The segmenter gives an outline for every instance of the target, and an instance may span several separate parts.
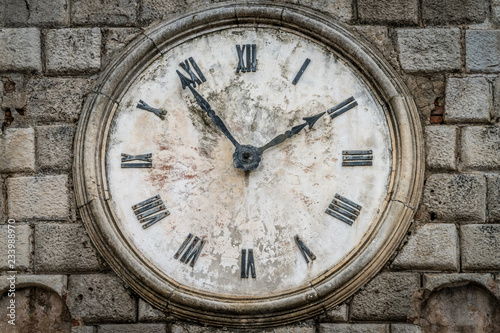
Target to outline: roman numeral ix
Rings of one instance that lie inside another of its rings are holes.
[[[206,79],[198,66],[191,56],[187,61],[187,59],[178,65],[191,77],[189,79],[177,70],[176,71],[181,81],[182,87],[184,90],[190,84],[194,89],[196,86],[196,84],[200,85],[204,82],[206,82]],[[190,64],[195,69],[196,74],[191,70]]]
[[[299,237],[298,235],[295,235],[294,238],[295,241],[304,258],[307,264],[308,262],[309,264],[309,257],[311,261],[316,259],[316,257],[311,251],[304,243]]]
[[[121,155],[121,168],[151,168],[152,166],[152,153],[143,154],[139,155],[131,155],[123,153]],[[142,161],[146,163],[129,163],[132,161]]]
[[[238,74],[241,70],[242,73],[251,72],[256,72],[256,44],[247,44],[245,45],[236,45],[236,48],[238,56],[238,65],[236,71]],[[246,59],[246,64],[244,63]]]
[[[167,111],[161,110],[150,106],[142,100],[139,100],[139,103],[136,107],[153,113],[159,117],[159,118],[163,120],[166,118],[164,117],[167,113]]]
[[[359,215],[362,208],[361,206],[336,193],[334,198],[325,212],[330,215],[350,225],[352,225]]]
[[[164,218],[170,214],[161,200],[160,195],[155,195],[157,196],[152,197],[133,206],[132,207],[133,211],[140,223],[144,223],[143,228],[145,229],[151,226]]]
[[[242,249],[241,258],[241,278],[248,278],[250,273],[251,274],[252,278],[256,278],[255,267],[254,260],[253,249],[248,249],[248,259],[247,256],[247,251],[246,249]]]
[[[373,153],[372,150],[342,150],[342,160],[343,158],[342,166],[372,166]]]
[[[191,267],[193,267],[201,253],[206,241],[204,238],[201,239],[197,236],[194,237],[190,232],[174,256],[174,259],[177,259],[181,256],[180,261],[187,264],[189,263]]]
[[[351,96],[351,97],[345,100],[344,101],[328,110],[327,111],[330,116],[332,119],[346,112],[354,107],[358,105],[359,104],[355,101],[354,97]]]

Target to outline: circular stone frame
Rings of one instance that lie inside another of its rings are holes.
[[[77,206],[81,217],[93,242],[101,254],[113,269],[133,290],[154,306],[179,318],[211,325],[233,327],[260,327],[284,325],[320,314],[343,301],[354,293],[381,269],[404,237],[415,213],[422,192],[424,165],[422,131],[416,107],[408,90],[396,72],[370,43],[329,18],[305,8],[291,5],[278,5],[262,2],[218,5],[167,22],[163,22],[141,33],[101,73],[92,93],[87,96],[78,125],[75,140],[74,180]],[[187,288],[152,267],[140,253],[136,253],[119,230],[109,200],[104,159],[108,130],[117,107],[132,81],[156,59],[173,47],[202,34],[238,26],[263,26],[290,30],[326,45],[358,70],[384,106],[390,127],[393,152],[391,188],[387,196],[384,208],[371,234],[341,263],[303,287],[279,295],[254,297],[238,297],[208,293]]]

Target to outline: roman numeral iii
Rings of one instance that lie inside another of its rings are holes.
[[[344,113],[358,105],[359,104],[355,101],[354,97],[351,96],[351,97],[345,100],[339,104],[333,107],[327,111],[330,116],[332,119]]]
[[[177,252],[176,252],[173,259],[178,259],[181,255],[180,261],[183,263],[190,264],[191,267],[193,267],[201,253],[206,241],[204,238],[200,239],[197,235],[193,240],[193,234],[189,233],[185,240],[181,245]]]
[[[252,278],[256,278],[255,267],[254,260],[253,249],[248,249],[248,259],[247,256],[247,251],[246,249],[242,249],[241,258],[241,278],[247,278],[249,277],[249,273],[251,273]]]
[[[143,154],[139,155],[131,155],[123,153],[121,155],[121,168],[151,168],[152,166],[152,153]],[[132,161],[141,161],[146,163],[129,163]]]
[[[143,228],[145,229],[151,226],[164,218],[170,214],[161,200],[160,195],[155,195],[157,196],[152,197],[133,206],[132,207],[133,211],[140,223],[144,223]]]
[[[206,82],[206,79],[198,66],[191,56],[187,61],[187,59],[178,65],[191,77],[189,79],[177,70],[176,71],[181,81],[182,87],[184,90],[190,84],[194,89],[196,86],[196,84],[200,85],[204,82]],[[196,73],[196,75],[191,68],[192,66]]]
[[[242,72],[244,73],[249,72],[256,72],[256,44],[247,44],[245,45],[236,45],[236,48],[238,56],[238,65],[236,71],[237,73]]]
[[[325,212],[330,215],[350,225],[352,225],[359,215],[362,208],[361,206],[336,193],[334,198]]]
[[[342,150],[342,166],[372,166],[373,154],[373,150]]]

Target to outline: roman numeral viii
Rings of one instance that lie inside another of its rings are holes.
[[[238,65],[236,71],[237,73],[242,72],[244,73],[249,72],[256,72],[256,44],[247,44],[245,45],[236,45],[236,48],[238,56]]]

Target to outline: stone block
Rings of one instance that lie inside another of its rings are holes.
[[[138,305],[138,320],[141,321],[145,322],[164,321],[168,318],[167,317],[166,313],[165,313],[160,310],[155,308],[151,305],[142,299],[140,297]]]
[[[98,325],[98,332],[100,333],[158,333],[166,333],[166,324],[111,324],[109,325]]]
[[[252,332],[267,333],[315,333],[315,327],[313,321],[307,321],[305,322],[298,322],[300,323],[284,326],[279,326],[272,328],[253,330],[243,330],[223,328],[218,328],[214,327],[197,325],[184,322],[177,322],[172,325],[171,333],[225,333],[229,332],[234,333]]]
[[[353,324],[320,324],[319,329],[319,333],[389,333],[389,325],[385,324]]]
[[[42,26],[47,26],[65,25],[69,24],[69,0],[27,0],[23,1],[15,0],[7,0],[5,10],[5,23],[8,25],[19,26],[23,26],[27,25],[31,26],[35,25]]]
[[[410,236],[408,241],[393,262],[394,268],[418,270],[459,270],[459,264],[458,247],[459,245],[458,232],[455,224],[426,224],[418,229]]]
[[[55,292],[62,297],[67,293],[67,275],[16,275],[16,289],[25,288],[36,286],[51,290]],[[9,285],[7,279],[0,279],[0,293],[3,293],[3,291],[7,290]]]
[[[357,0],[358,18],[362,23],[388,23],[412,25],[418,24],[418,14],[419,4],[418,0],[390,0],[381,2],[377,0]]]
[[[420,278],[418,274],[414,273],[387,272],[380,273],[357,292],[352,298],[351,307],[350,319],[355,320],[375,320],[379,321],[386,320],[399,320],[406,321],[407,317],[413,310],[411,302],[411,298],[414,291],[418,289],[420,284]]]
[[[25,177],[8,178],[6,181],[9,217],[13,218],[17,220],[24,219],[65,219],[69,217],[69,203],[67,183],[69,178],[65,175],[59,175],[55,176]]]
[[[488,14],[488,6],[486,1],[482,0],[453,0],[449,1],[431,0],[423,0],[422,5],[422,14],[425,25],[465,24],[478,23],[484,22]]]
[[[0,31],[0,45],[3,45],[0,49],[0,71],[15,71],[38,72],[42,70],[41,49],[40,31],[35,28],[20,28],[12,29],[2,28]]]
[[[500,221],[500,174],[490,174],[486,176],[487,180],[487,210],[489,213],[489,222],[496,222]]]
[[[444,109],[445,81],[445,75],[437,73],[432,74],[427,73],[425,74],[407,74],[404,78],[409,89],[412,93],[416,104],[421,114],[422,118],[429,119],[433,115]]]
[[[488,224],[483,224],[479,225],[466,225],[461,228],[461,245],[462,267],[464,271],[485,270],[500,270],[500,225]]]
[[[31,128],[6,128],[3,135],[0,135],[0,172],[6,173],[9,172],[18,172],[35,171],[35,141],[34,130]]]
[[[500,0],[491,0],[491,4],[492,16],[494,22],[498,24],[499,22],[500,24]]]
[[[348,320],[348,306],[346,303],[342,303],[325,312],[320,318],[320,321],[325,322],[347,322]]]
[[[395,44],[392,40],[389,35],[389,31],[388,27],[384,26],[364,25],[360,25],[351,27],[358,32],[370,41],[383,54],[386,59],[390,61],[391,65],[395,68],[399,69],[398,53],[396,49]]]
[[[74,126],[58,125],[53,126],[40,126],[36,127],[37,139],[37,146],[36,153],[38,166],[43,169],[56,169],[67,170],[71,168],[73,149]]]
[[[99,28],[80,28],[78,29],[67,29],[49,30],[46,35],[45,49],[46,51],[46,69],[49,74],[70,74],[93,73],[97,72],[100,68],[101,54],[101,32]]]
[[[31,248],[31,230],[30,225],[14,223],[15,224],[4,225],[0,225],[0,250],[3,254],[2,258],[5,259],[0,262],[0,270],[4,271],[11,270],[28,270],[30,266]],[[15,251],[15,260],[13,268],[9,267],[10,265],[7,259],[11,259],[7,257],[9,246],[10,245],[14,246],[13,250]],[[9,233],[9,227],[13,232]]]
[[[397,38],[400,55],[400,60],[403,70],[410,72],[424,71],[426,72],[449,71],[460,69],[461,63],[460,29],[455,28],[447,29],[443,28],[434,28],[430,29],[397,29]]]
[[[500,30],[466,30],[466,71],[471,72],[492,73],[496,73],[500,72]]]
[[[68,283],[68,291],[67,304],[73,317],[80,317],[86,324],[102,322],[105,323],[128,322],[134,322],[136,318],[136,300],[129,289],[124,287],[123,283],[117,276],[109,274],[86,274],[84,275],[70,275]]]
[[[76,78],[55,78],[46,77],[42,78],[34,78],[29,81],[27,85],[28,102],[27,107],[27,114],[36,122],[76,122],[80,113],[84,96],[89,93],[92,81],[88,79]]]
[[[137,22],[138,0],[73,0],[71,8],[72,23],[76,25],[96,25],[119,26],[126,26],[133,25]]]
[[[445,122],[450,123],[489,122],[491,117],[492,107],[492,90],[488,81],[483,77],[468,77],[464,78],[448,78],[446,86],[446,103]]]
[[[494,102],[493,109],[493,117],[498,121],[500,121],[500,75],[498,76],[497,76],[494,82],[493,97]]]
[[[423,281],[423,287],[428,290],[433,291],[439,289],[451,287],[464,286],[472,284],[481,285],[492,292],[496,297],[500,298],[500,291],[498,283],[495,282],[493,274],[464,273],[455,273],[453,274],[424,274]]]
[[[3,196],[4,190],[4,181],[1,177],[0,180],[0,224],[8,222],[5,214],[5,209],[4,194]]]
[[[462,130],[461,143],[461,151],[462,161],[464,168],[471,169],[487,170],[491,169],[498,170],[500,169],[500,126],[476,126],[472,127],[464,127]]]
[[[36,273],[64,273],[97,271],[102,268],[99,261],[97,251],[93,246],[89,237],[85,231],[83,225],[78,224],[38,223],[35,227],[35,245],[34,266]]]
[[[113,58],[113,57],[117,56],[122,49],[139,34],[143,30],[136,28],[107,28],[103,29],[103,33],[104,47],[101,62],[103,66],[107,65]]]
[[[408,324],[391,324],[391,333],[421,333],[422,331],[420,327],[416,325]]]
[[[427,178],[424,190],[422,204],[427,207],[430,214],[430,219],[438,221],[455,221],[461,223],[480,222],[484,222],[485,218],[486,200],[486,181],[484,175],[472,174],[433,174]]]
[[[457,136],[458,128],[455,126],[426,126],[425,131],[426,161],[428,168],[439,170],[456,170],[456,158],[458,153],[457,148]]]
[[[95,328],[92,326],[83,326],[79,325],[77,326],[73,326],[71,329],[71,333],[95,333]]]

